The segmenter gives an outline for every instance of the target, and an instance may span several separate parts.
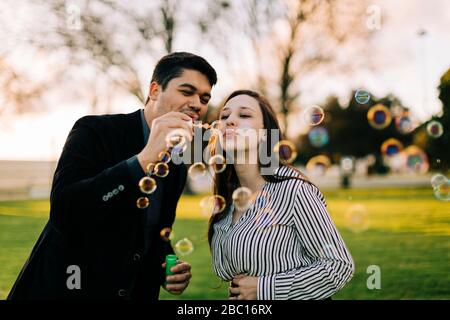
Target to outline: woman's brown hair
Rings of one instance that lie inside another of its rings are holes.
[[[240,187],[240,184],[233,164],[227,164],[226,169],[220,173],[216,173],[214,181],[214,195],[220,195],[225,199],[226,203],[225,209],[219,213],[212,215],[209,221],[208,234],[208,241],[211,247],[211,243],[214,230],[214,224],[223,219],[225,215],[228,211],[232,203],[232,195],[235,190]],[[265,129],[269,131],[275,129],[280,131],[280,140],[283,140],[283,136],[275,113],[268,100],[257,92],[249,90],[237,90],[230,94],[230,96],[225,100],[224,105],[233,98],[240,95],[246,95],[254,98],[258,103],[262,113],[264,130]],[[293,167],[289,166],[299,174],[296,176],[262,175],[263,179],[268,182],[278,183],[290,179],[300,179],[309,182],[305,176],[300,171]],[[267,145],[272,146],[271,135],[267,133]],[[209,143],[218,143],[218,139],[211,139]],[[262,165],[258,158],[258,165],[261,169]]]

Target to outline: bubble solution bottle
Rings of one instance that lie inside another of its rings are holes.
[[[171,275],[173,275],[173,272],[170,271],[171,268],[177,264],[177,256],[172,254],[168,255],[167,255],[165,259],[166,267],[166,276]],[[164,283],[167,284],[167,282]]]

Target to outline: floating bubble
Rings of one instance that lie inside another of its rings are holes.
[[[311,106],[306,109],[303,113],[303,118],[307,125],[314,126],[319,125],[324,119],[325,114],[322,108],[318,106]]]
[[[160,231],[160,235],[162,239],[163,240],[168,242],[169,240],[173,240],[173,239],[175,235],[171,228],[167,227],[165,228],[164,228]]]
[[[210,216],[221,212],[225,209],[226,205],[226,201],[225,200],[222,196],[218,195],[213,195],[215,196],[209,196],[205,197],[201,200],[199,204],[200,206],[202,215],[206,216]]]
[[[243,211],[247,210],[250,206],[251,205],[252,193],[250,189],[245,187],[241,187],[239,188],[238,188],[233,192],[232,197],[235,208],[241,211]]]
[[[141,197],[137,199],[136,204],[139,209],[144,209],[148,207],[150,203],[149,199],[146,197]]]
[[[278,142],[277,142],[274,147],[274,151],[281,163],[285,164],[289,164],[293,162],[296,159],[297,155],[296,149],[294,144],[290,141],[286,140],[282,140]]]
[[[442,174],[435,174],[431,179],[431,185],[434,189],[435,188],[439,185],[446,182],[447,180],[447,178]]]
[[[159,177],[166,177],[169,173],[169,168],[168,164],[162,162],[157,164],[156,163],[154,170],[154,174]]]
[[[220,155],[214,155],[209,159],[208,164],[213,168],[214,172],[219,173],[223,172],[226,168],[226,161],[224,156]]]
[[[437,199],[443,201],[450,201],[450,179],[445,179],[447,180],[443,182],[434,187],[434,194]]]
[[[416,124],[411,117],[408,112],[404,112],[399,116],[395,117],[394,122],[398,132],[405,135],[410,133],[415,129],[416,125]]]
[[[329,167],[330,167],[331,163],[330,159],[327,156],[323,155],[317,155],[319,156],[312,157],[308,162],[306,166],[307,172],[313,176],[323,176],[326,172]]]
[[[319,148],[325,145],[329,142],[329,138],[328,131],[323,127],[315,127],[317,128],[313,128],[308,134],[308,137],[312,146]]]
[[[192,243],[189,239],[185,238],[183,238],[176,243],[175,248],[175,249],[180,256],[184,256],[188,255],[192,253],[194,249],[194,247]]]
[[[180,145],[178,145],[170,149],[171,154],[176,155],[181,155],[187,150],[188,146],[187,142],[186,144]]]
[[[381,104],[376,104],[376,105],[370,108],[367,114],[367,116],[369,123],[373,128],[378,129],[383,129],[387,127],[391,122],[392,121],[392,117],[388,108]]]
[[[404,151],[404,152],[406,159],[406,165],[408,170],[412,172],[419,173],[425,173],[427,172],[429,167],[428,158],[425,152],[419,148],[415,146],[408,146]]]
[[[444,131],[443,125],[440,122],[436,121],[432,121],[427,124],[426,129],[429,136],[433,138],[437,138],[441,137]]]
[[[154,170],[156,165],[153,163],[149,163],[146,168],[146,173],[150,175],[154,173]]]
[[[168,134],[166,138],[166,146],[171,150],[172,154],[176,154],[178,155],[182,153],[187,149],[188,143],[187,133],[186,130],[180,129],[175,129]]]
[[[204,163],[200,162],[196,162],[189,167],[188,174],[189,178],[193,180],[196,180],[200,179],[205,176],[206,172],[206,167]]]
[[[159,153],[158,157],[161,162],[166,163],[170,162],[171,160],[171,155],[170,153],[166,151],[163,151]]]
[[[399,153],[399,152],[403,150],[403,146],[401,142],[396,139],[392,138],[390,138],[383,142],[382,146],[381,147],[381,153],[386,156],[390,157],[395,155]]]
[[[369,213],[366,207],[362,204],[355,204],[348,209],[345,214],[345,221],[347,228],[356,233],[363,232],[369,228]]]
[[[355,93],[355,99],[357,103],[361,104],[365,104],[369,102],[371,97],[369,92],[363,89],[358,89]]]
[[[156,182],[153,178],[146,176],[147,177],[143,177],[139,182],[139,187],[141,191],[142,192],[146,194],[150,194],[154,192],[155,191],[157,187],[157,183]]]

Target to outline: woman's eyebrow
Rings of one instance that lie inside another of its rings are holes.
[[[244,109],[249,110],[253,112],[255,111],[252,109],[252,108],[244,106],[239,106],[240,109]],[[224,107],[222,110],[222,112],[231,109],[228,107]]]

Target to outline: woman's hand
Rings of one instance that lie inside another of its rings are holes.
[[[257,300],[257,295],[258,277],[248,276],[243,274],[239,274],[233,278],[232,283],[233,286],[229,288],[230,297],[228,298],[231,300]]]

